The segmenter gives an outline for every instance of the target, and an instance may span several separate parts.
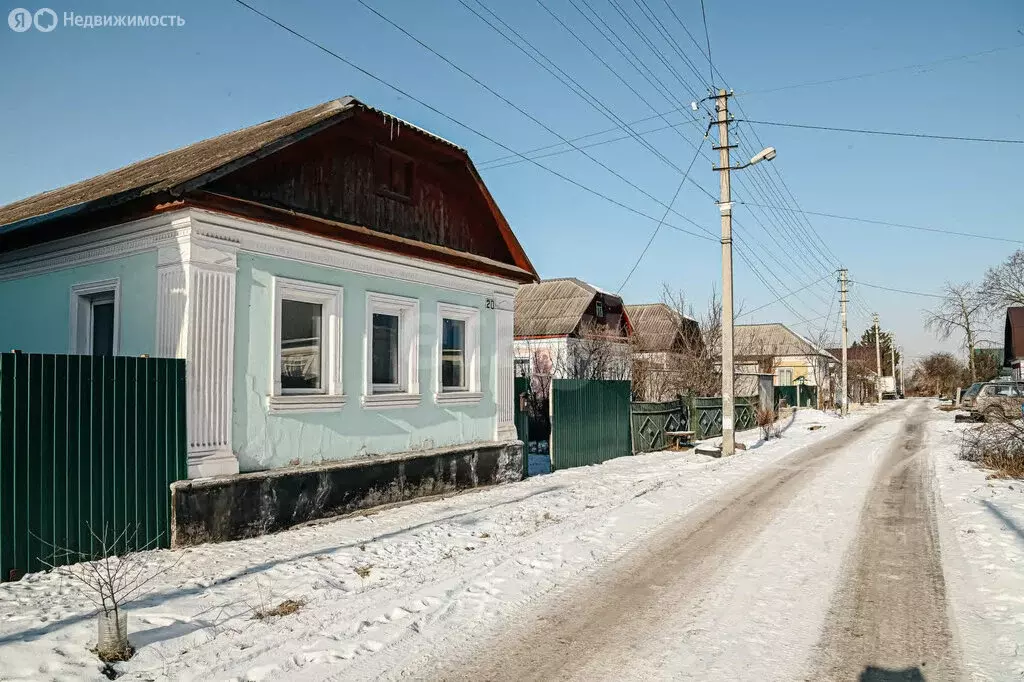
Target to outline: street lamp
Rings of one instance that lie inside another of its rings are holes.
[[[767,147],[750,159],[749,163],[734,167],[730,166],[729,152],[734,146],[729,143],[728,91],[720,89],[716,98],[717,122],[719,129],[719,140],[720,166],[713,169],[720,172],[720,199],[719,206],[722,223],[722,256],[723,278],[722,301],[722,441],[721,454],[726,457],[735,453],[734,391],[734,312],[732,258],[732,210],[730,172],[748,167],[765,160],[772,161],[776,156],[775,147]]]

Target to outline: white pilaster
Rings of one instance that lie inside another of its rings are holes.
[[[514,418],[514,380],[513,343],[514,297],[500,294],[494,294],[495,308],[495,352],[496,358],[495,397],[497,408],[496,440],[514,440],[518,438]]]
[[[192,478],[238,473],[238,462],[231,445],[236,257],[234,247],[199,237],[191,229],[185,230],[175,245],[160,248],[158,270],[158,308],[157,351],[160,356],[185,358],[186,362],[187,396],[188,474]],[[190,217],[180,221],[190,224]]]

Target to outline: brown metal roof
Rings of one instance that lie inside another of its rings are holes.
[[[1009,364],[1012,360],[1024,358],[1024,307],[1008,307],[1007,312],[1005,331],[1005,352],[1004,350],[1005,363]]]
[[[664,303],[630,305],[624,306],[633,329],[633,339],[640,351],[668,351],[677,350],[684,330],[699,333],[696,322],[690,318],[682,316],[675,310]]]
[[[767,355],[777,356],[792,355],[821,355],[835,359],[830,353],[816,346],[781,323],[768,323],[770,324],[738,325],[734,326],[734,354],[739,357],[749,357]]]
[[[574,278],[544,280],[535,284],[527,284],[520,287],[515,298],[514,337],[562,336],[571,334],[575,331],[588,307],[598,292],[596,287]]]

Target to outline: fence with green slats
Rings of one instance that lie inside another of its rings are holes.
[[[776,386],[774,390],[775,394],[775,402],[776,408],[783,399],[789,407],[804,407],[817,408],[817,387],[813,386],[800,386],[792,385],[790,386]]]
[[[631,454],[630,429],[630,410],[631,386],[629,381],[554,379],[551,388],[551,440],[550,453],[552,470],[599,463],[614,458]]]
[[[170,484],[187,476],[187,461],[184,360],[169,359],[4,353],[0,355],[0,580],[12,580],[26,573],[77,560],[80,555],[93,556],[101,551],[93,534],[123,538],[116,550],[170,546]],[[134,541],[134,547],[125,547],[128,538]]]

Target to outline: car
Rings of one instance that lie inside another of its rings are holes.
[[[961,399],[960,406],[965,409],[970,409],[973,405],[976,398],[981,388],[984,384],[984,382],[978,382],[973,384],[961,393]]]
[[[970,409],[972,415],[984,417],[986,421],[992,421],[1021,418],[1024,405],[1024,383],[1008,382],[989,382],[982,385]]]

